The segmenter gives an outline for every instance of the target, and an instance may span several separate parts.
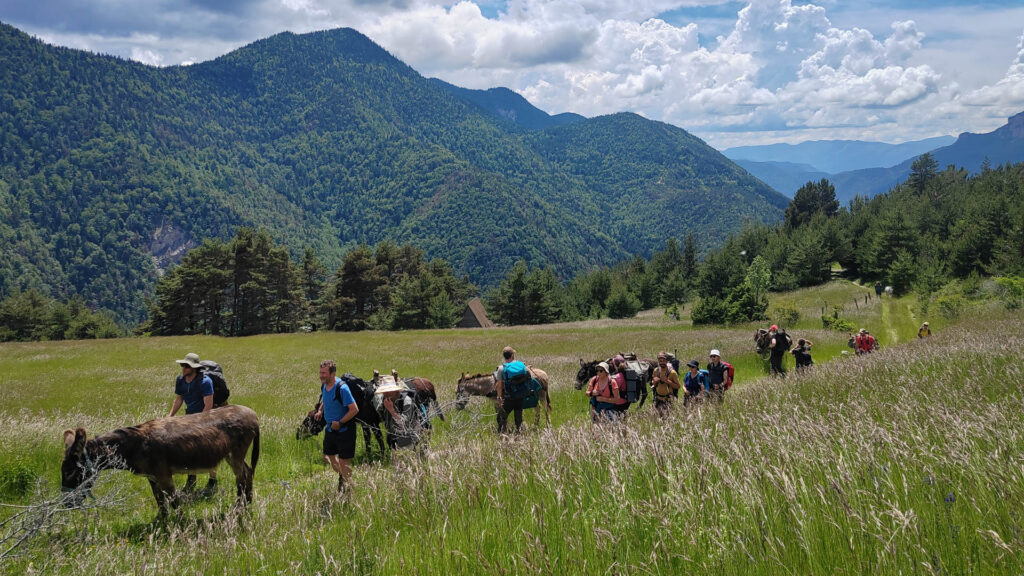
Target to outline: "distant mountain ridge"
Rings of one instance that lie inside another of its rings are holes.
[[[734,160],[742,167],[778,191],[790,197],[806,182],[827,178],[834,184],[838,198],[845,203],[857,195],[869,198],[889,190],[907,179],[914,160],[927,151],[933,156],[942,170],[950,165],[978,173],[986,160],[993,166],[1024,161],[1024,111],[1009,118],[1004,126],[986,134],[963,133],[948,145],[924,150],[893,164],[831,173],[806,164],[776,161]],[[726,153],[735,156],[777,156],[796,150],[800,145],[769,146],[760,151],[755,147],[727,149]],[[941,139],[915,141],[912,147],[902,147],[903,151],[914,150]]]
[[[140,320],[160,269],[207,237],[230,238],[240,226],[263,227],[297,255],[310,246],[333,268],[353,245],[388,240],[416,245],[482,285],[494,284],[521,257],[534,266],[550,266],[560,276],[650,253],[671,237],[694,231],[703,245],[718,243],[747,220],[777,222],[788,201],[687,131],[627,113],[595,118],[545,114],[506,90],[460,92],[426,79],[355,30],[341,29],[300,35],[282,32],[210,61],[184,67],[155,68],[116,58],[50,46],[0,23],[0,298],[30,287],[59,298],[81,293],[90,305],[112,309],[128,322]]]
[[[722,153],[731,159],[764,162],[786,162],[810,165],[817,171],[833,174],[861,169],[893,166],[907,159],[952,143],[956,140],[951,136],[941,136],[927,139],[896,144],[877,142],[838,140],[808,141],[796,144],[783,143],[761,146],[745,146],[726,149]]]
[[[540,130],[586,120],[584,116],[573,113],[564,113],[552,115],[532,105],[522,96],[508,88],[500,87],[483,90],[476,90],[459,87],[432,77],[430,81],[459,97],[475,104],[487,111],[501,118],[528,129],[535,130]]]

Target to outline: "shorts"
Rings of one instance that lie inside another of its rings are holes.
[[[329,428],[325,429],[323,444],[323,455],[338,455],[341,459],[350,460],[355,456],[356,438],[355,426],[350,424],[345,431],[337,432],[331,431]]]

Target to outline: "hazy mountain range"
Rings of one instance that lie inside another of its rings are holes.
[[[845,202],[857,195],[869,197],[887,191],[908,178],[914,160],[925,152],[932,154],[941,169],[951,165],[977,173],[986,161],[992,166],[1024,161],[1024,112],[1009,118],[1006,125],[986,134],[963,133],[957,138],[941,137],[895,145],[872,142],[844,141],[814,141],[793,145],[783,144],[743,147],[727,149],[724,153],[748,171],[778,191],[790,197],[806,182],[828,178],[835,186],[837,196]]]

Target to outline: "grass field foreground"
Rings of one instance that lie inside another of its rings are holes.
[[[119,494],[125,501],[115,508],[70,516],[2,566],[6,573],[108,574],[248,573],[463,574],[496,573],[623,574],[863,574],[935,573],[1008,574],[1024,572],[1024,545],[1019,516],[1024,507],[1024,344],[1019,313],[968,321],[934,336],[860,358],[841,358],[782,381],[755,378],[759,360],[749,350],[749,328],[689,331],[657,318],[635,323],[488,331],[222,339],[143,339],[118,344],[140,367],[111,369],[115,382],[105,379],[102,360],[119,354],[93,344],[6,346],[10,378],[0,397],[1,472],[27,469],[56,487],[60,429],[77,423],[98,431],[133,421],[146,411],[167,411],[167,349],[211,350],[248,376],[234,387],[238,401],[255,406],[263,418],[264,446],[256,476],[256,500],[245,513],[235,512],[229,495],[187,509],[169,522],[154,522],[155,507],[145,481],[117,471],[104,474],[96,495]],[[354,491],[338,502],[315,441],[294,441],[295,414],[312,400],[308,385],[288,382],[294,368],[315,363],[329,346],[346,345],[345,357],[374,363],[382,357],[424,362],[411,370],[438,377],[448,395],[460,366],[492,364],[496,343],[524,342],[519,348],[553,373],[556,426],[501,440],[493,434],[493,412],[481,400],[440,424],[426,451],[397,453],[389,463],[373,459],[357,467]],[[622,424],[594,425],[585,416],[585,400],[570,388],[574,359],[612,349],[657,350],[668,343],[697,356],[711,343],[740,361],[744,383],[731,391],[725,405],[677,411],[663,421],[647,409]],[[63,387],[25,367],[35,365],[54,371],[90,367]],[[816,342],[841,349],[846,335],[815,334]]]

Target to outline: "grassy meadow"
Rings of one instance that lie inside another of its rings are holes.
[[[251,406],[261,415],[262,436],[254,503],[242,513],[233,508],[233,490],[224,490],[211,502],[190,505],[167,521],[155,521],[156,509],[147,481],[123,472],[105,472],[95,492],[117,497],[117,504],[90,512],[66,513],[0,562],[4,573],[75,574],[322,574],[344,572],[358,574],[826,574],[1014,574],[1024,572],[1024,344],[1021,314],[981,307],[962,323],[947,323],[927,342],[913,339],[920,321],[910,300],[864,299],[869,290],[844,282],[772,297],[799,309],[804,317],[789,333],[814,341],[815,369],[782,381],[769,379],[753,349],[752,326],[698,330],[653,312],[625,321],[604,320],[539,327],[348,334],[293,334],[232,339],[193,337],[0,345],[0,502],[20,507],[58,492],[62,429],[81,425],[94,434],[168,413],[178,359],[191,350],[222,363],[232,389],[231,402]],[[373,368],[432,378],[447,413],[423,451],[366,458],[361,437],[352,491],[338,500],[335,477],[320,459],[319,438],[296,442],[293,431],[318,394],[317,366],[322,358],[335,358],[341,370],[367,377]],[[713,346],[736,366],[738,382],[723,405],[676,411],[662,421],[647,405],[624,423],[593,425],[587,416],[587,400],[571,386],[579,362],[629,350],[648,357],[665,348],[704,362]],[[492,405],[477,398],[461,413],[450,406],[459,373],[491,371],[504,345],[515,346],[524,360],[548,371],[552,378],[553,426],[537,429],[528,410],[526,431],[517,437],[497,438]],[[845,302],[842,315],[880,337],[884,350],[862,359],[844,355],[847,335],[820,330],[820,308]],[[19,509],[0,506],[0,522]],[[222,485],[231,486],[231,472],[222,466]]]

